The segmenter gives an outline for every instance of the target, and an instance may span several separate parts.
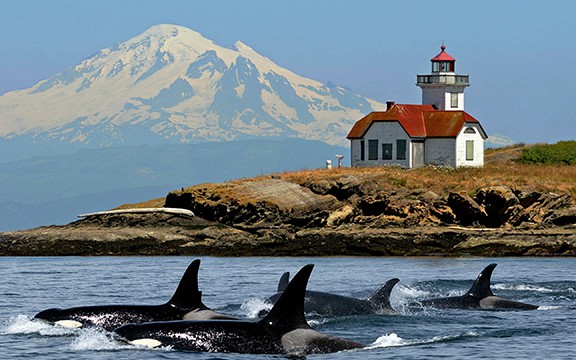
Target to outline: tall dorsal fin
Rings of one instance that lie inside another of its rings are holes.
[[[304,300],[308,281],[314,265],[310,264],[303,266],[289,283],[271,310],[259,323],[267,324],[282,328],[286,332],[300,328],[309,328],[304,313]]]
[[[285,290],[289,283],[289,278],[290,274],[289,272],[285,272],[281,277],[278,284],[277,292],[282,292]]]
[[[476,298],[484,298],[488,296],[494,296],[490,288],[492,272],[497,265],[496,263],[492,263],[485,267],[483,271],[479,274],[472,286],[466,295],[475,297]]]
[[[180,308],[193,309],[209,309],[201,302],[202,293],[198,288],[198,273],[200,264],[200,260],[196,258],[188,267],[182,277],[177,288],[172,297],[167,304],[169,304]]]
[[[374,303],[379,305],[380,307],[391,308],[390,300],[390,296],[391,292],[394,287],[400,280],[397,278],[392,278],[384,284],[371,296],[369,300]]]

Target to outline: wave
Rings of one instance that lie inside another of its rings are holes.
[[[457,341],[464,339],[478,337],[483,336],[479,333],[475,332],[466,332],[461,334],[455,335],[442,336],[438,336],[430,338],[406,340],[394,333],[384,335],[380,337],[370,345],[364,349],[373,349],[390,347],[411,346]]]
[[[409,286],[407,285],[401,284],[396,286],[396,288],[395,293],[400,297],[404,299],[408,299],[423,298],[430,296],[432,294],[428,291],[427,291],[414,287]]]
[[[273,306],[273,304],[265,299],[259,298],[251,298],[242,303],[240,309],[245,313],[247,318],[258,318],[261,312],[265,311],[266,313],[270,311]]]
[[[546,293],[551,293],[556,291],[556,290],[540,286],[525,284],[492,284],[492,288],[497,290],[514,291],[528,291]]]
[[[63,336],[70,337],[74,337],[74,340],[69,344],[69,349],[74,351],[87,350],[107,350],[134,349],[133,345],[126,344],[121,342],[116,339],[113,333],[97,328],[73,329],[55,325],[20,314],[11,318],[6,322],[5,326],[0,329],[0,333],[4,335],[24,335],[37,334],[42,336],[55,337]]]
[[[536,310],[540,311],[545,310],[559,310],[564,308],[561,306],[539,306]]]
[[[74,340],[69,346],[70,350],[78,351],[97,350],[111,350],[130,349],[134,349],[134,346],[118,341],[112,333],[102,330],[94,328],[82,329]]]
[[[78,330],[72,329],[50,324],[40,320],[32,319],[25,315],[20,314],[9,319],[6,325],[2,330],[2,334],[39,334],[45,336],[66,336],[75,335]]]

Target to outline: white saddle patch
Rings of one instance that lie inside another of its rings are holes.
[[[131,343],[131,344],[140,346],[144,346],[150,348],[154,348],[162,345],[163,344],[159,341],[154,339],[147,338],[145,339],[137,339],[129,342]]]
[[[212,310],[194,310],[187,313],[182,317],[182,320],[219,320],[217,319],[224,320],[236,320],[236,318],[216,312]]]
[[[55,324],[68,328],[79,328],[83,326],[83,324],[77,321],[73,320],[58,320],[60,321],[56,321]]]

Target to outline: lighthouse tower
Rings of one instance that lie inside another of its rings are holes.
[[[455,72],[455,59],[445,52],[446,47],[442,43],[441,51],[438,55],[431,59],[432,67],[431,74],[425,75],[417,75],[417,84],[422,90],[422,104],[429,104],[440,110],[464,110],[464,89],[469,86],[469,75],[457,75]]]

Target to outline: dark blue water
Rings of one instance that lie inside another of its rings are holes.
[[[243,317],[254,317],[265,305],[263,300],[275,292],[280,275],[286,270],[294,274],[304,265],[311,262],[316,265],[309,283],[309,289],[357,297],[367,297],[389,278],[398,277],[401,281],[392,292],[391,303],[398,310],[398,315],[376,315],[334,318],[308,317],[310,324],[318,331],[368,344],[367,349],[307,357],[317,359],[427,359],[437,357],[491,359],[571,359],[576,348],[576,259],[540,258],[223,258],[204,257],[200,268],[199,281],[205,304],[217,310]],[[0,259],[0,358],[69,359],[262,359],[285,358],[281,356],[194,353],[163,349],[148,350],[117,343],[106,332],[94,330],[71,330],[30,320],[34,314],[46,308],[110,304],[161,304],[169,299],[184,271],[193,258],[183,257],[52,257],[48,258],[4,257]],[[533,311],[510,311],[420,310],[406,306],[419,298],[458,295],[466,291],[481,270],[492,261],[498,263],[492,278],[493,292],[497,295],[539,305],[540,309]]]

